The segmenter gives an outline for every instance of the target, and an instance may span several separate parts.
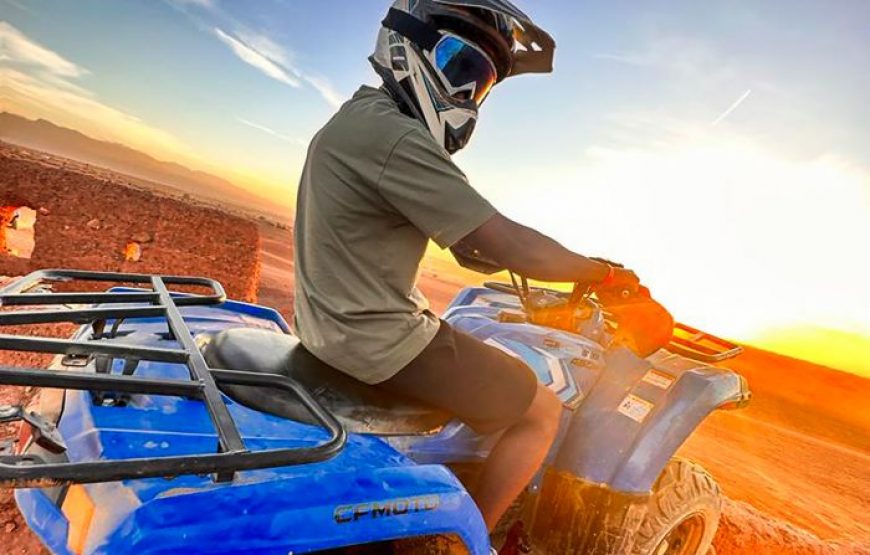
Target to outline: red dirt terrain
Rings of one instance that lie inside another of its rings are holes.
[[[0,142],[0,206],[28,207],[38,212],[35,227],[35,247],[29,261],[0,253],[0,275],[20,274],[35,269],[66,267],[92,270],[191,275],[208,275],[222,282],[232,297],[252,301],[256,299],[259,267],[259,236],[255,222],[180,198],[175,198],[143,189],[141,184],[114,172]],[[138,262],[125,261],[124,250],[132,241],[138,244],[142,255]]]
[[[744,354],[726,364],[746,376],[755,395],[752,404],[746,410],[714,413],[686,444],[680,454],[697,460],[715,475],[727,496],[721,527],[715,542],[719,555],[767,555],[870,554],[870,381],[828,368],[749,348]],[[236,286],[243,295],[258,295],[261,303],[277,307],[288,319],[292,314],[293,260],[291,231],[260,222],[258,231],[260,271],[253,281],[259,288],[252,290],[249,276]],[[438,258],[427,259],[421,274],[421,287],[440,313],[464,283],[478,282],[482,279]],[[0,553],[29,555],[46,553],[21,521],[8,492],[0,492]],[[177,238],[191,231],[162,228],[158,218],[150,232],[166,241],[166,249],[179,248]],[[0,386],[0,404],[25,402],[36,392]],[[223,256],[244,258],[257,250],[256,243],[246,240],[243,244],[227,245]],[[41,181],[78,182],[79,177],[67,176],[54,158],[46,163],[61,173],[39,173]],[[214,274],[208,254],[194,266],[184,266],[191,273]],[[51,209],[48,217],[39,216],[37,230],[55,215],[65,215],[71,210],[61,205]],[[179,261],[162,257],[162,265],[144,271],[168,271],[177,267]],[[124,178],[92,167],[89,172],[110,177],[109,183],[119,184]],[[40,333],[68,334],[70,327],[40,329]],[[37,361],[13,360],[0,353],[0,364],[19,364]],[[129,228],[124,229],[111,251],[128,239]],[[0,196],[7,175],[0,171]],[[78,230],[90,220],[74,220]],[[124,213],[130,205],[121,203],[125,210],[115,209],[112,214]],[[109,269],[127,264],[115,259]],[[213,225],[210,220],[200,220],[195,226],[204,225]],[[221,229],[240,227],[237,222]],[[149,255],[146,243],[142,260]],[[63,236],[79,241],[81,236]],[[95,195],[100,188],[87,189]],[[1,258],[0,274],[5,273]]]
[[[716,477],[729,499],[716,545],[719,553],[791,554],[870,553],[870,413],[867,409],[870,401],[870,380],[748,347],[745,353],[726,364],[747,378],[754,395],[752,403],[746,410],[714,413],[688,441],[680,454],[699,461]]]
[[[49,553],[42,546],[38,539],[31,533],[24,523],[15,505],[11,490],[0,490],[0,552],[4,555],[40,555]],[[65,324],[26,327],[16,326],[3,329],[3,333],[16,334],[25,334],[47,337],[69,337],[77,326]],[[0,386],[0,405],[28,405],[38,393],[37,389],[5,386]],[[22,366],[44,366],[50,362],[51,356],[19,353],[0,352],[0,364]],[[17,424],[0,425],[0,441],[13,437],[17,431]],[[0,276],[0,287],[6,283],[6,279]]]
[[[208,275],[223,283],[231,297],[255,302],[259,283],[260,249],[257,224],[247,219],[223,212],[183,197],[176,198],[150,191],[138,180],[86,164],[10,145],[0,142],[0,206],[28,207],[38,212],[34,232],[35,247],[29,260],[0,253],[0,284],[4,275],[20,275],[37,269],[62,267],[92,270],[181,275]],[[46,552],[22,522],[9,491],[0,489],[0,554],[40,554]],[[27,405],[37,392],[30,389],[0,386],[0,404]],[[4,328],[2,333],[24,333],[61,337],[69,336],[74,326],[57,325],[25,328]],[[49,362],[45,357],[0,352],[0,364],[36,366]],[[138,243],[141,257],[137,262],[124,260],[125,247],[132,242]],[[0,426],[0,441],[14,434],[12,426]]]

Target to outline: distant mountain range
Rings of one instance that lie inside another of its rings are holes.
[[[71,129],[58,126],[47,120],[32,120],[7,112],[0,112],[0,140],[20,146],[49,153],[105,168],[189,194],[193,197],[232,204],[235,208],[250,209],[278,216],[284,210],[267,199],[258,196],[225,179],[201,171],[193,170],[177,163],[161,161],[141,152],[120,144],[97,140]]]

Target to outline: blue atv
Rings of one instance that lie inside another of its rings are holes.
[[[43,387],[38,407],[0,406],[0,422],[21,421],[19,438],[0,447],[0,485],[13,489],[25,521],[53,554],[430,554],[489,555],[491,539],[467,490],[497,437],[481,437],[446,413],[383,393],[330,368],[305,351],[276,310],[226,299],[220,283],[204,278],[53,270],[35,272],[0,290],[0,306],[31,308],[0,312],[0,326],[71,322],[82,325],[70,340],[0,334],[0,349],[56,354],[50,368],[0,367],[0,384]],[[657,306],[650,298],[608,298],[578,287],[571,293],[533,287],[515,278],[511,284],[494,283],[462,290],[442,317],[456,327],[526,362],[565,403],[561,431],[544,468],[511,510],[497,534],[499,544],[522,527],[534,539],[534,553],[566,554],[706,555],[717,527],[721,502],[715,481],[697,464],[672,457],[681,444],[712,410],[745,405],[750,396],[745,381],[733,372],[706,364],[738,354],[738,346],[678,324],[664,350],[630,329],[630,306]],[[674,326],[665,310],[655,309],[659,321]]]

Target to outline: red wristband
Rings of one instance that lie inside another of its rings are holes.
[[[608,264],[608,273],[604,279],[600,282],[600,286],[604,287],[608,287],[612,285],[615,281],[615,267]]]

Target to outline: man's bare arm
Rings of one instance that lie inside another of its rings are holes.
[[[463,239],[459,248],[466,250],[476,250],[485,257],[514,272],[532,279],[555,282],[567,282],[600,283],[609,275],[610,269],[608,265],[588,258],[570,251],[554,240],[532,229],[517,223],[497,213],[481,226]],[[633,282],[636,287],[637,279],[630,270],[616,269],[619,282]]]

